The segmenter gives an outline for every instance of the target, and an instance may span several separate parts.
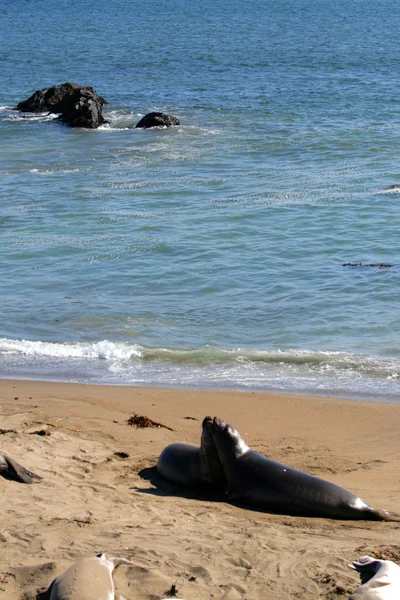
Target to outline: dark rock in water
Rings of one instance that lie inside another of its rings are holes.
[[[25,112],[42,112],[61,113],[61,120],[73,127],[79,127],[96,128],[105,122],[102,113],[102,106],[107,103],[91,86],[80,86],[75,83],[70,83],[66,83],[36,91],[31,97],[17,105],[16,109]]]
[[[75,101],[75,95],[77,91],[90,94],[94,97],[101,106],[107,103],[103,98],[99,96],[93,88],[89,86],[80,86],[75,83],[66,83],[62,84],[36,91],[33,95],[26,100],[21,102],[17,105],[16,109],[25,112],[40,112],[63,113],[71,106],[71,102]]]
[[[71,99],[70,105],[63,111],[59,118],[62,122],[67,124],[72,127],[81,127],[94,129],[107,122],[102,115],[102,104],[99,100],[97,94],[81,89],[75,92]]]
[[[169,115],[159,112],[152,112],[147,114],[137,123],[136,128],[166,127],[169,127],[177,125],[181,124],[177,117]]]

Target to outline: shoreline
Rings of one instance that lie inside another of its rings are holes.
[[[355,353],[349,350],[268,349],[230,348],[207,346],[197,348],[149,347],[131,342],[102,340],[95,342],[44,342],[32,340],[1,338],[0,351],[2,377],[9,379],[80,383],[87,385],[140,386],[184,389],[233,391],[323,396],[361,400],[365,401],[400,402],[400,360],[396,356]]]
[[[269,396],[278,396],[307,398],[328,399],[354,402],[384,404],[400,404],[400,396],[396,393],[383,393],[379,396],[377,393],[373,392],[368,393],[362,392],[357,393],[354,391],[347,394],[343,393],[339,390],[324,391],[302,390],[283,390],[272,387],[267,389],[263,389],[255,387],[247,388],[235,386],[229,387],[220,387],[212,386],[183,384],[174,386],[163,383],[158,384],[154,382],[136,384],[127,382],[119,383],[113,381],[109,383],[95,383],[91,381],[70,381],[56,378],[50,379],[40,377],[36,378],[31,376],[21,377],[6,377],[3,375],[0,379],[0,385],[4,382],[25,382],[38,384],[73,385],[100,388],[149,389],[154,389],[184,391],[186,390],[198,392],[212,393],[253,394]]]
[[[377,507],[400,512],[400,456],[398,452],[400,404],[287,394],[45,382],[6,379],[0,381],[1,450],[44,478],[42,482],[29,486],[0,478],[3,506],[0,518],[0,598],[35,600],[35,594],[77,558],[103,552],[107,555],[122,555],[136,563],[134,567],[120,567],[115,574],[116,591],[130,600],[149,600],[163,598],[170,587],[176,585],[178,596],[187,600],[256,600],[277,598],[338,599],[355,591],[359,577],[346,566],[361,555],[376,552],[400,562],[400,523],[390,522],[344,521],[270,514],[211,499],[154,479],[154,467],[162,448],[175,441],[199,445],[202,417],[215,414],[235,426],[253,449],[269,457],[343,486]],[[171,428],[137,429],[126,424],[134,411]]]

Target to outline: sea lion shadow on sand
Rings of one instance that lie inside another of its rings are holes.
[[[200,486],[196,487],[190,487],[180,484],[172,483],[166,480],[160,473],[156,465],[149,468],[144,468],[138,473],[141,478],[146,481],[148,481],[155,487],[145,489],[136,487],[131,488],[140,493],[158,496],[169,496],[180,497],[188,499],[199,499],[207,501],[220,502],[226,501],[226,497],[222,494],[205,489]]]
[[[179,497],[191,500],[199,500],[213,502],[226,502],[241,509],[253,512],[259,512],[271,514],[282,514],[282,511],[253,506],[247,504],[243,501],[230,499],[226,493],[219,493],[204,489],[200,486],[194,487],[190,487],[179,484],[171,483],[164,478],[158,470],[157,466],[145,468],[137,473],[142,479],[150,482],[155,487],[146,489],[134,487],[130,488],[137,492],[162,497]],[[282,516],[296,516],[294,512],[289,515]],[[46,600],[46,597],[36,599],[38,600]],[[300,516],[306,516],[303,512]]]
[[[51,589],[49,588],[45,590],[38,590],[36,595],[35,600],[51,600],[50,597]]]

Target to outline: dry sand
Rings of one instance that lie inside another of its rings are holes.
[[[199,444],[202,417],[216,414],[236,426],[251,447],[269,457],[327,479],[358,494],[372,505],[400,512],[400,404],[358,402],[340,399],[261,394],[126,387],[108,387],[22,381],[0,381],[0,450],[43,477],[39,484],[27,485],[0,478],[1,497],[0,530],[0,598],[31,600],[75,559],[103,552],[110,556],[121,555],[134,561],[135,567],[120,566],[115,572],[116,590],[130,600],[160,600],[171,589],[187,600],[219,599],[276,600],[347,598],[358,585],[358,576],[345,566],[354,559],[370,552],[400,561],[400,523],[342,521],[274,515],[241,508],[228,503],[199,497],[161,481],[153,468],[163,447],[175,441]],[[136,429],[125,422],[136,411],[174,429]]]

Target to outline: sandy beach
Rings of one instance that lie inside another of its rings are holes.
[[[0,427],[2,451],[44,478],[39,484],[27,485],[0,478],[2,509],[0,515],[0,597],[9,600],[34,600],[75,559],[103,552],[111,556],[121,555],[134,561],[134,566],[120,566],[115,572],[116,591],[130,600],[159,600],[170,593],[187,600],[327,599],[346,598],[358,585],[358,577],[346,565],[365,553],[400,560],[400,523],[331,520],[270,514],[244,508],[189,492],[161,480],[153,466],[165,445],[178,441],[199,445],[202,417],[216,414],[234,425],[252,448],[268,457],[332,481],[359,495],[374,506],[400,512],[400,454],[399,450],[400,404],[363,402],[336,399],[272,394],[129,387],[109,387],[25,381],[0,381],[1,416]],[[171,428],[135,428],[126,422],[133,413],[143,414]]]

